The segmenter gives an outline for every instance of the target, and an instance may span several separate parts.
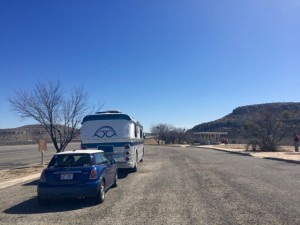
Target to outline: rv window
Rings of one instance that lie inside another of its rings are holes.
[[[138,131],[138,129],[136,128],[138,128],[136,124],[135,127],[135,137],[139,136],[137,135]]]
[[[143,138],[143,130],[141,128],[140,133],[140,138]]]

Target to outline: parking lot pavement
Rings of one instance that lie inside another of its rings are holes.
[[[276,160],[285,162],[292,163],[300,164],[300,152],[293,152],[291,146],[287,147],[282,151],[278,152],[261,152],[245,151],[244,145],[235,145],[231,144],[231,145],[205,145],[198,146],[180,145],[182,148],[193,147],[197,148],[198,147],[221,151],[238,154],[244,154],[255,157],[266,159]],[[7,169],[0,170],[0,189],[6,188],[14,185],[20,183],[32,180],[38,179],[42,171],[46,167],[39,164],[32,164],[34,165],[29,165],[22,167]],[[178,147],[179,145],[173,145],[174,147]]]

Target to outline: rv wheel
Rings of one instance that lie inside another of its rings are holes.
[[[133,169],[133,172],[137,172],[138,168],[137,169],[138,165],[138,154],[136,153],[135,165]]]
[[[143,155],[140,161],[141,162],[143,162],[144,154],[144,147],[143,150]]]

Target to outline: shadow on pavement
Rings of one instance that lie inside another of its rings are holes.
[[[125,179],[129,174],[134,173],[134,172],[129,169],[118,169],[118,179]]]
[[[268,157],[263,158],[265,159],[279,161],[283,162],[296,164],[300,164],[300,161],[286,159],[278,158]]]
[[[252,158],[252,155],[247,153],[237,152],[224,150],[218,149],[213,149],[215,150],[228,153],[231,154],[233,154],[243,156],[251,156]]]
[[[39,179],[32,181],[28,183],[23,184],[23,186],[37,186],[39,182]]]
[[[10,208],[3,211],[3,213],[10,214],[40,214],[52,212],[57,212],[70,211],[79,209],[93,206],[95,205],[91,199],[78,200],[78,199],[59,200],[55,200],[49,201],[49,204],[45,206],[40,206],[38,203],[37,197],[34,197]]]

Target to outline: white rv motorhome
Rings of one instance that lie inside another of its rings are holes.
[[[98,112],[94,115],[88,115],[83,118],[81,132],[81,149],[96,149],[103,150],[108,158],[114,158],[117,162],[119,168],[131,168],[135,171],[137,171],[137,166],[139,162],[143,160],[144,154],[144,137],[142,125],[126,114],[124,114],[116,110],[111,110],[103,112]]]

